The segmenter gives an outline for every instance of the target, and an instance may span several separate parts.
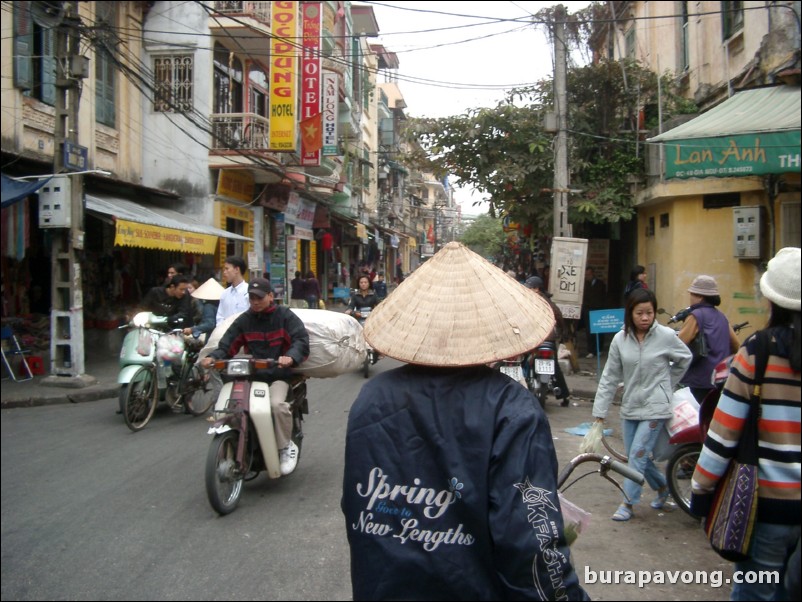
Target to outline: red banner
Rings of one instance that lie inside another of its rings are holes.
[[[302,62],[301,107],[301,165],[306,166],[320,166],[320,151],[322,147],[321,94],[321,73],[322,63],[321,58],[322,2],[310,2],[302,4],[303,50]]]

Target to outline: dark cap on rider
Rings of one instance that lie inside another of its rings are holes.
[[[273,291],[271,284],[267,279],[261,278],[256,278],[251,280],[248,287],[248,295],[252,294],[262,298]]]

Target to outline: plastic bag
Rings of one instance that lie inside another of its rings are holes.
[[[669,434],[673,435],[682,430],[699,424],[699,405],[688,386],[674,392],[671,401],[671,407],[673,415],[667,426]]]
[[[590,428],[590,429],[583,439],[580,445],[580,453],[593,453],[604,454],[604,447],[602,443],[603,429],[603,422],[599,421],[594,421]]]
[[[136,349],[138,354],[144,357],[150,356],[152,351],[152,340],[151,335],[147,329],[141,328],[138,334],[138,343]]]
[[[589,524],[592,515],[565,498],[562,493],[558,492],[558,497],[563,518],[566,541],[569,546],[576,540],[578,536]]]

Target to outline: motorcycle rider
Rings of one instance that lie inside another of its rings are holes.
[[[217,348],[201,361],[201,366],[208,369],[215,359],[227,359],[233,357],[243,348],[255,358],[276,360],[276,367],[256,372],[254,379],[268,383],[277,446],[280,451],[280,467],[282,475],[290,474],[297,465],[299,449],[291,440],[292,416],[289,404],[285,401],[290,388],[286,381],[291,375],[289,368],[296,367],[306,360],[310,352],[309,337],[302,320],[287,307],[275,304],[273,288],[269,281],[263,278],[254,278],[248,286],[248,297],[250,308],[235,319],[222,338]],[[252,404],[249,411],[255,422],[267,412],[257,404]]]
[[[377,306],[380,301],[371,288],[371,282],[368,275],[361,275],[358,280],[358,287],[357,291],[351,298],[348,308],[345,313],[353,316],[359,320],[363,325],[367,316],[363,316],[360,310],[364,308],[370,308],[370,311]],[[371,350],[371,363],[374,364],[378,361],[379,355]]]
[[[372,310],[379,303],[379,299],[371,288],[371,283],[368,275],[361,275],[358,281],[358,288],[355,295],[352,296],[348,308],[345,313],[353,316],[359,319],[360,308],[368,307]]]
[[[189,278],[180,274],[172,277],[168,284],[151,288],[143,298],[142,307],[144,311],[148,311],[160,316],[167,316],[169,326],[174,327],[178,326],[187,327],[192,326],[192,309],[191,298],[185,295],[189,284]]]
[[[559,346],[560,333],[564,332],[564,322],[561,310],[552,302],[548,293],[543,291],[544,282],[539,276],[531,276],[523,283],[527,288],[534,289],[542,298],[546,300],[551,308],[555,318],[556,323],[555,327],[547,340],[555,344],[555,351]],[[570,400],[570,394],[558,360],[556,357],[554,362],[555,372],[555,377],[557,385],[560,389],[562,396],[560,405],[563,407],[569,406]]]
[[[704,336],[707,344],[707,357],[695,356],[681,382],[681,386],[690,388],[696,400],[701,403],[713,388],[710,381],[710,375],[720,361],[729,355],[737,353],[740,343],[732,327],[724,314],[717,309],[721,302],[717,282],[711,275],[697,275],[688,290],[691,306],[687,309],[690,311],[678,336],[689,348],[696,336]]]

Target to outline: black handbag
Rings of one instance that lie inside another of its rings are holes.
[[[689,346],[693,356],[693,360],[707,357],[709,352],[704,332],[700,329],[695,338],[691,342]]]
[[[695,361],[700,358],[706,358],[709,352],[702,322],[701,322],[697,316],[698,333],[690,343],[689,347],[692,353],[692,361]]]

